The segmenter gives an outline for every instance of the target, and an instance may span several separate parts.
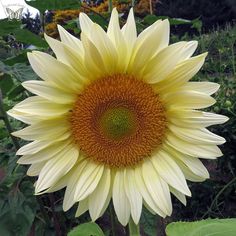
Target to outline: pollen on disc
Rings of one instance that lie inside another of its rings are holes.
[[[112,168],[118,168],[135,166],[145,159],[150,157],[153,151],[161,145],[165,135],[167,124],[165,109],[158,95],[153,90],[151,86],[140,80],[130,75],[117,74],[112,76],[108,76],[100,79],[90,84],[77,98],[69,118],[73,139],[85,156],[98,163],[107,165]]]

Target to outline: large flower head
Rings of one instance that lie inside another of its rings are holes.
[[[71,208],[75,203],[79,202],[76,217],[88,210],[92,219],[95,220],[103,214],[111,199],[119,221],[125,226],[131,216],[135,223],[139,222],[143,204],[152,212],[164,217],[172,213],[171,193],[186,205],[186,196],[192,195],[185,180],[202,181],[210,176],[199,158],[213,159],[222,155],[217,145],[224,143],[224,138],[216,135],[206,129],[208,126],[225,122],[227,118],[221,115],[200,111],[199,109],[208,107],[216,101],[210,96],[218,90],[219,84],[207,82],[188,82],[202,67],[207,53],[192,57],[198,42],[181,42],[169,45],[169,20],[157,21],[137,36],[133,10],[130,11],[126,24],[120,29],[117,10],[113,9],[107,32],[91,21],[87,15],[80,13],[81,40],[75,38],[58,25],[61,41],[56,40],[45,35],[46,40],[54,52],[56,57],[37,51],[27,54],[32,67],[42,80],[24,82],[23,86],[35,95],[24,100],[8,112],[11,116],[31,125],[13,134],[31,142],[19,149],[17,154],[23,156],[17,161],[21,164],[31,164],[27,175],[38,177],[35,187],[37,194],[56,191],[66,187],[63,205],[65,211]]]

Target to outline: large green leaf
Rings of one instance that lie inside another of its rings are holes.
[[[7,35],[5,34],[13,33],[16,29],[20,28],[21,24],[21,22],[16,20],[9,21],[8,19],[3,19],[5,20],[0,20],[0,36]]]
[[[0,20],[0,26],[1,24],[0,31],[0,36],[6,35],[9,34],[13,34],[15,37],[17,41],[27,44],[32,45],[34,45],[38,47],[48,47],[48,46],[45,40],[44,40],[39,36],[33,33],[26,29],[22,29],[21,27],[21,23],[18,21],[12,20],[14,21],[10,21],[3,19],[5,20]]]
[[[220,236],[235,236],[236,234],[236,218],[231,218],[233,219],[210,219],[193,222],[176,222],[172,223],[167,226],[166,231],[167,236]]]
[[[19,28],[12,32],[14,35],[17,41],[27,44],[32,45],[43,48],[48,47],[48,45],[45,40],[44,40],[39,36],[33,33],[26,29],[21,29]]]
[[[33,80],[39,77],[37,77],[37,76],[32,69],[31,66],[24,63],[17,63],[11,66],[9,66],[4,63],[0,61],[0,72],[13,76],[15,79],[21,82],[28,80]]]
[[[30,50],[21,50],[20,54],[19,54],[15,56],[9,57],[4,60],[3,59],[4,64],[11,66],[12,66],[17,63],[24,63],[28,62],[27,56],[27,52]]]
[[[3,97],[5,97],[14,86],[14,82],[12,76],[11,76],[8,74],[1,73],[3,74],[1,75],[0,73],[0,87]]]
[[[89,223],[85,223],[80,225],[76,227],[71,231],[68,234],[68,236],[104,236],[104,234],[100,227],[95,223],[91,223],[93,222]]]
[[[39,10],[42,14],[43,13],[47,10],[51,10],[68,9],[77,9],[80,7],[81,3],[81,1],[77,0],[34,0],[36,1],[31,1],[27,2],[27,4],[32,6]]]

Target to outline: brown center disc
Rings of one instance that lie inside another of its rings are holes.
[[[90,84],[78,97],[70,114],[69,120],[71,125],[71,129],[74,140],[84,155],[98,163],[107,165],[112,168],[128,167],[133,166],[139,163],[144,159],[150,157],[152,151],[158,148],[162,142],[166,132],[167,121],[165,111],[158,95],[153,90],[151,86],[129,75],[118,74],[100,79]]]

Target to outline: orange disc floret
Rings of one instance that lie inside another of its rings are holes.
[[[69,120],[73,138],[76,144],[84,155],[89,158],[98,163],[107,165],[113,168],[119,168],[123,167],[134,166],[138,164],[146,158],[150,157],[153,151],[160,147],[165,136],[167,124],[166,114],[162,103],[158,95],[153,90],[151,86],[137,79],[130,75],[122,74],[118,74],[99,79],[88,86],[83,93],[79,95],[70,114]]]

